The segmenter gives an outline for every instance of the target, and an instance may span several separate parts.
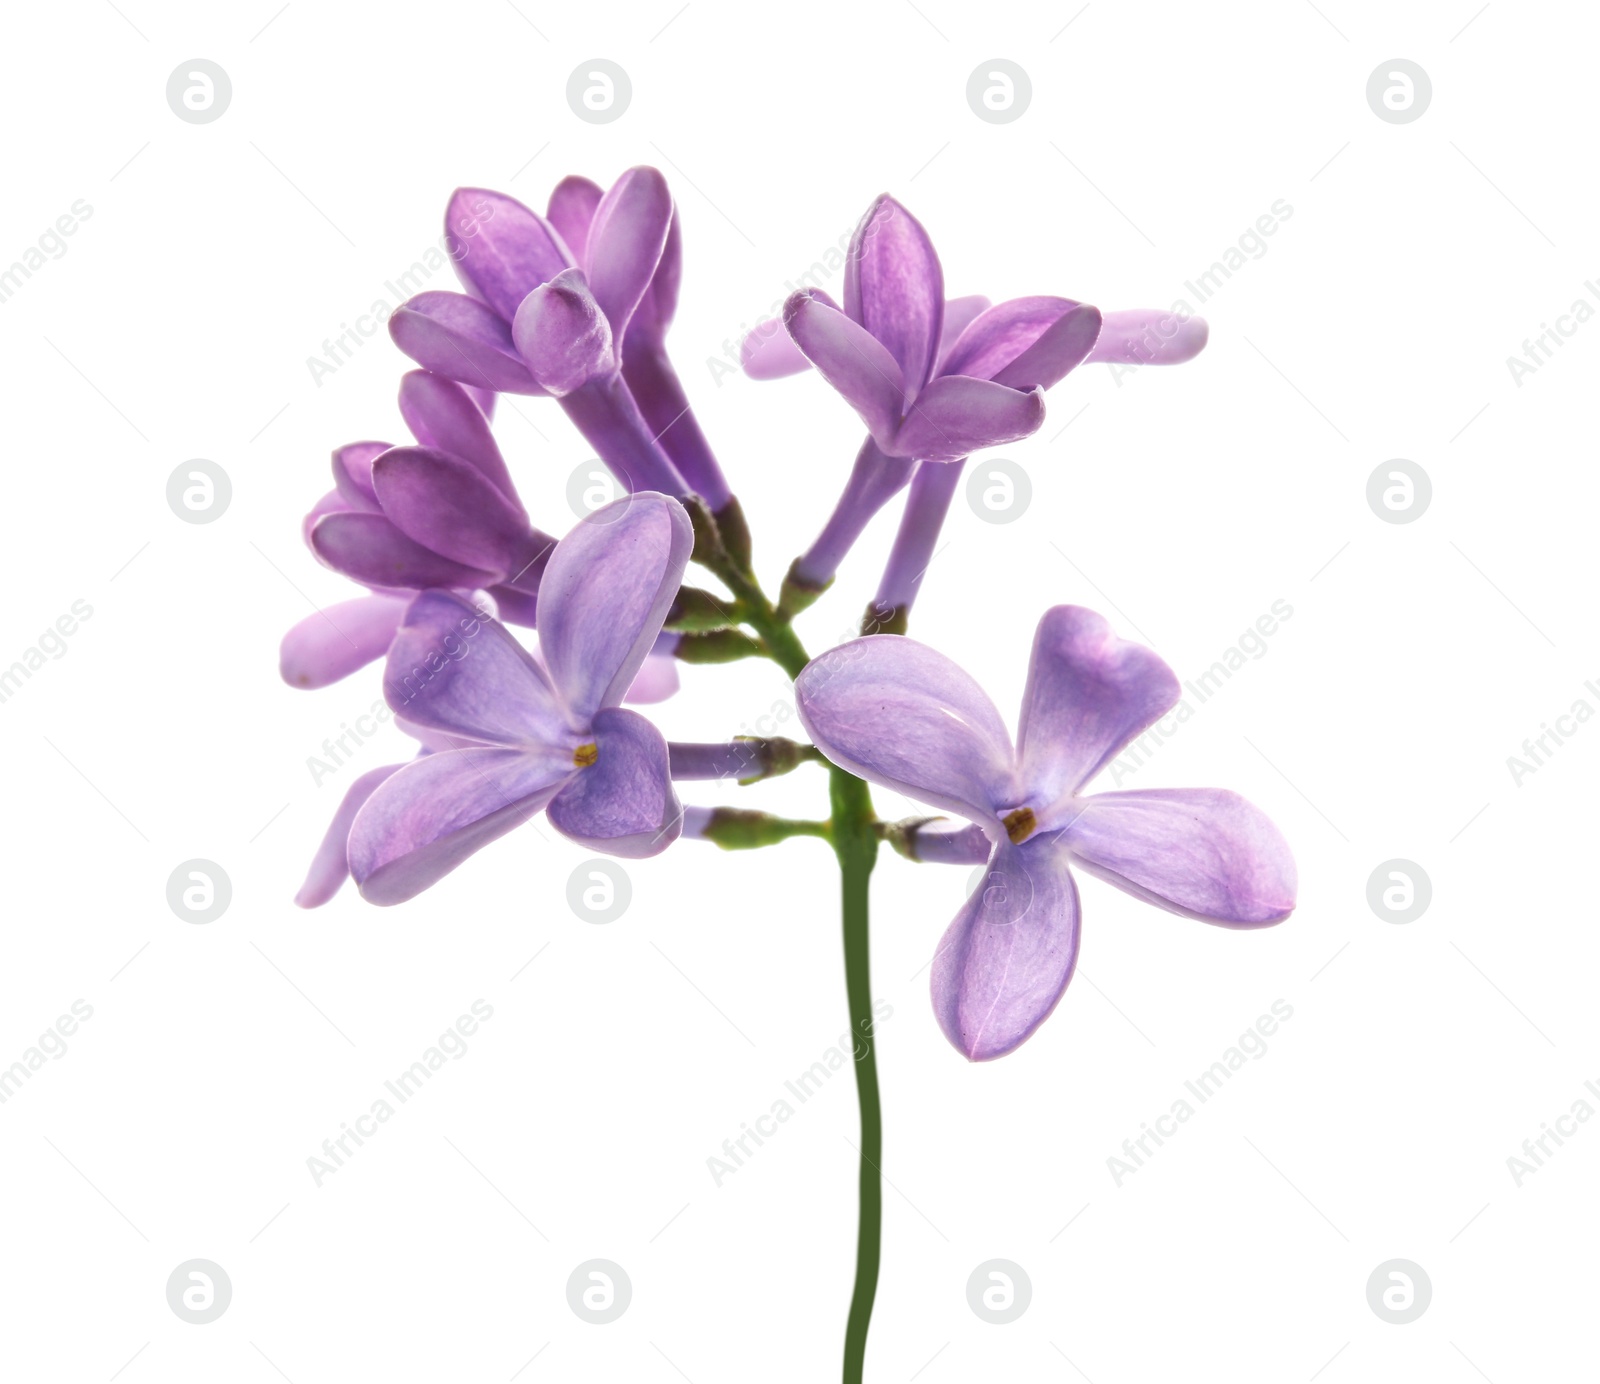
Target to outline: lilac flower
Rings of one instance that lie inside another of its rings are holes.
[[[658,293],[654,284],[675,217],[671,196],[658,170],[631,168],[585,213],[583,189],[568,189],[557,210],[571,234],[584,236],[577,254],[551,222],[510,197],[483,189],[460,189],[446,211],[446,230],[456,248],[455,268],[472,296],[429,291],[412,298],[390,317],[390,333],[399,347],[425,368],[465,383],[504,392],[554,396],[601,457],[630,490],[653,489],[678,496],[690,489],[648,424],[622,378],[624,343],[633,317],[648,296],[647,312],[658,315],[665,284]]]
[[[1215,788],[1081,794],[1084,786],[1126,745],[1177,704],[1180,685],[1171,670],[1149,650],[1114,637],[1104,619],[1082,607],[1058,606],[1045,613],[1036,634],[1015,749],[995,707],[971,677],[942,654],[904,637],[877,635],[851,642],[813,660],[796,681],[799,717],[823,755],[847,771],[975,822],[990,841],[988,884],[965,902],[940,943],[931,971],[934,1011],[947,1038],[973,1061],[999,1057],[1021,1044],[1053,1010],[1071,978],[1078,951],[1080,906],[1069,863],[1171,912],[1229,926],[1254,927],[1282,921],[1294,908],[1297,873],[1288,847],[1270,820],[1239,795]]]
[[[681,831],[681,810],[671,784],[667,744],[648,720],[618,705],[651,648],[677,591],[694,541],[687,513],[675,499],[648,492],[616,501],[579,522],[551,554],[541,587],[539,662],[503,629],[450,591],[426,591],[414,601],[388,655],[384,694],[398,716],[451,746],[408,763],[377,786],[353,817],[348,844],[349,870],[367,900],[382,904],[400,903],[431,885],[473,853],[543,810],[557,830],[592,848],[629,858],[663,851]]]

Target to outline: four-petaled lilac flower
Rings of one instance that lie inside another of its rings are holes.
[[[1015,749],[994,704],[967,673],[943,655],[904,636],[876,635],[845,644],[813,660],[796,680],[798,715],[823,755],[848,772],[976,822],[989,840],[988,880],[960,910],[941,942],[931,970],[935,1014],[949,1041],[974,1061],[1012,1052],[1049,1015],[1068,985],[1079,949],[1079,902],[1069,863],[1169,911],[1237,928],[1281,922],[1294,908],[1297,875],[1290,850],[1273,824],[1244,798],[1223,789],[1187,789],[1111,792],[1082,797],[1082,789],[1122,748],[1170,710],[1179,700],[1179,683],[1167,665],[1146,648],[1116,638],[1103,618],[1081,607],[1058,606],[1045,613],[1035,638]]]
[[[381,782],[355,814],[348,841],[348,866],[364,897],[379,904],[401,903],[435,882],[479,849],[544,810],[555,828],[584,845],[628,858],[657,854],[679,836],[682,813],[671,782],[667,743],[647,719],[618,705],[654,643],[680,584],[694,540],[687,513],[677,501],[654,492],[618,499],[579,522],[551,553],[540,590],[539,643],[541,663],[500,627],[450,591],[426,591],[414,601],[388,654],[384,694],[397,715],[434,742],[452,745],[413,761]]]
[[[990,306],[981,297],[944,301],[941,265],[924,229],[901,204],[886,195],[877,199],[856,229],[847,257],[842,308],[818,288],[791,294],[782,316],[792,342],[763,324],[747,337],[742,349],[744,368],[753,378],[774,379],[813,365],[860,414],[880,450],[887,454],[941,462],[1030,435],[1042,422],[1043,404],[1037,396],[1086,360],[1175,364],[1197,355],[1208,337],[1204,320],[1138,309],[1102,315],[1098,308],[1065,298],[1034,295]],[[943,320],[948,312],[960,313],[953,331]]]

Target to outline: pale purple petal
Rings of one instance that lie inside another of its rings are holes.
[[[891,437],[900,420],[905,390],[902,374],[892,355],[872,335],[812,289],[793,293],[784,306],[784,323],[795,342],[833,388],[857,411],[875,438]]]
[[[571,263],[567,250],[548,222],[515,199],[486,189],[462,188],[453,195],[446,212],[445,230],[458,275],[463,283],[509,323],[526,293],[557,275]]]
[[[505,584],[498,584],[487,589],[487,593],[496,608],[498,618],[505,623],[532,629],[537,627],[537,594],[523,591]]]
[[[1108,792],[1080,799],[1059,840],[1085,870],[1142,899],[1184,916],[1237,927],[1259,926],[1283,921],[1295,907],[1298,874],[1290,848],[1274,824],[1246,798],[1220,788]]]
[[[662,341],[675,316],[681,286],[682,264],[681,216],[674,206],[663,250],[649,285],[633,314],[629,327],[630,336],[657,343]]]
[[[1199,354],[1207,343],[1209,330],[1205,320],[1156,309],[1105,312],[1100,335],[1088,359],[1095,363],[1146,364],[1180,364]]]
[[[1053,1010],[1071,979],[1078,952],[1080,911],[1077,889],[1066,866],[1066,852],[1046,840],[1026,843],[1019,848],[1004,840],[996,846],[983,883],[973,892],[943,936],[931,967],[931,988],[935,1014],[947,1038],[973,1062],[1002,1057],[1024,1042]]]
[[[653,651],[644,661],[625,694],[624,701],[633,704],[655,704],[669,699],[680,689],[680,678],[677,659],[670,654],[662,654]]]
[[[310,545],[318,557],[330,567],[366,585],[387,588],[457,587],[471,589],[487,586],[496,579],[493,573],[443,557],[406,536],[387,516],[374,513],[342,512],[323,515],[311,528]]]
[[[904,636],[877,635],[851,641],[813,659],[795,680],[797,711],[813,742],[832,763],[870,781],[979,822],[996,822],[999,813],[1017,805],[1010,738],[996,709],[972,677],[943,654]]]
[[[487,305],[460,294],[432,291],[416,295],[389,317],[389,332],[396,345],[420,366],[469,386],[501,392],[538,395],[545,392],[534,380],[516,350],[509,323]]]
[[[559,234],[580,267],[585,261],[587,238],[595,211],[603,196],[603,190],[590,179],[577,175],[569,175],[561,180],[553,190],[548,204],[546,218]]]
[[[1023,391],[989,381],[949,375],[934,380],[917,398],[887,451],[928,461],[955,460],[981,449],[997,446],[1029,436],[1038,429],[1044,418],[1043,394],[1040,390]]]
[[[625,858],[642,858],[659,854],[677,838],[681,830],[681,808],[671,781],[667,744],[659,731],[638,713],[610,706],[595,714],[591,733],[599,755],[591,765],[576,772],[548,805],[549,822],[564,834],[586,846]]]
[[[610,324],[612,333],[620,345],[635,310],[651,282],[662,256],[673,216],[672,196],[659,170],[640,165],[624,172],[604,195],[590,224],[584,260],[594,297]]]
[[[616,361],[612,328],[584,279],[582,270],[568,270],[529,294],[517,311],[513,326],[513,340],[534,379],[548,392],[561,398],[591,379],[615,371]]]
[[[941,374],[967,376],[996,382],[1020,389],[1049,388],[1087,357],[1099,334],[1102,319],[1098,309],[1062,298],[1037,296],[1010,300],[989,308],[974,319],[942,361]]]
[[[843,310],[882,344],[898,364],[907,395],[913,398],[930,377],[940,340],[944,304],[942,269],[927,233],[918,221],[894,199],[884,194],[873,203],[856,228],[848,253],[843,293]]]
[[[383,906],[404,902],[432,885],[476,851],[525,822],[545,806],[574,770],[569,758],[511,749],[476,746],[427,755],[403,767],[379,787],[355,815],[347,847],[350,871],[366,900]]]
[[[336,489],[323,495],[303,518],[301,526],[302,537],[308,546],[313,546],[312,533],[319,520],[328,515],[350,513],[353,509],[377,514],[378,508],[375,501],[354,506]]]
[[[1085,608],[1065,605],[1048,609],[1037,628],[1019,723],[1019,760],[1023,782],[1040,809],[1074,794],[1130,741],[1175,705],[1179,698],[1179,682],[1168,666],[1149,649],[1116,637],[1103,617]]]
[[[419,444],[445,451],[474,465],[519,513],[525,515],[485,414],[460,383],[420,369],[403,375],[398,399],[401,414]]]
[[[420,728],[487,744],[528,748],[545,746],[568,763],[581,738],[571,733],[545,669],[498,623],[452,592],[424,591],[412,603],[389,651],[384,677],[384,693],[390,707]]]
[[[778,379],[811,369],[811,363],[785,328],[782,319],[770,319],[758,323],[743,339],[740,346],[741,365],[747,377],[758,380]]]
[[[920,863],[974,865],[986,863],[993,851],[993,840],[975,823],[957,822],[942,817],[920,823],[909,835],[910,856]]]
[[[378,787],[403,766],[396,764],[373,769],[358,777],[345,794],[314,857],[304,882],[293,900],[298,907],[309,909],[319,907],[332,899],[349,876],[347,849],[351,826],[359,810]]]
[[[618,705],[649,653],[679,587],[694,541],[687,513],[675,499],[645,491],[605,505],[579,522],[556,546],[540,586],[540,648],[554,681],[577,725],[585,725],[599,708]]]
[[[554,541],[530,527],[524,514],[476,467],[454,455],[431,447],[396,447],[383,454],[374,465],[373,480],[385,514],[404,534],[435,553],[501,577],[516,573],[525,574],[544,559]]]
[[[344,445],[332,453],[333,473],[338,494],[354,509],[375,512],[379,509],[371,478],[372,462],[393,444],[384,442],[363,441]]]
[[[939,347],[934,374],[947,373],[943,364],[944,359],[971,322],[991,307],[991,300],[982,295],[969,295],[949,300],[945,302]]]
[[[284,637],[280,646],[280,674],[290,686],[312,690],[333,684],[382,656],[387,650],[409,602],[406,598],[371,595],[327,606],[298,623]]]

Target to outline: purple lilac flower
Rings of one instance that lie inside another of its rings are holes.
[[[354,815],[348,839],[348,867],[366,899],[383,905],[403,902],[434,883],[479,849],[544,810],[557,830],[592,848],[627,857],[648,857],[666,848],[681,832],[681,809],[672,786],[666,742],[647,719],[618,705],[654,643],[682,578],[694,540],[687,513],[675,499],[648,492],[619,500],[582,519],[551,553],[540,591],[539,661],[497,624],[450,591],[426,591],[414,601],[388,654],[384,695],[398,717],[447,746],[407,764],[379,784]]]
[[[948,1039],[973,1061],[1012,1052],[1048,1016],[1068,986],[1079,950],[1079,901],[1069,864],[1172,912],[1231,927],[1256,927],[1284,920],[1295,906],[1296,870],[1290,850],[1273,824],[1243,797],[1219,788],[1082,793],[1084,786],[1126,745],[1177,704],[1180,686],[1170,668],[1148,649],[1116,638],[1101,616],[1080,607],[1058,606],[1045,613],[1035,638],[1015,749],[995,706],[966,672],[938,652],[904,637],[878,635],[852,641],[813,660],[796,681],[798,716],[823,754],[839,768],[975,822],[989,839],[988,882],[964,904],[941,941],[931,970],[934,1011]]]
[[[559,217],[582,245],[576,252],[551,222],[514,199],[483,189],[458,189],[446,211],[446,232],[456,249],[456,271],[472,296],[426,291],[403,304],[390,318],[390,332],[397,345],[421,365],[455,380],[503,392],[553,396],[626,488],[685,495],[691,488],[655,435],[623,378],[623,350],[632,320],[643,304],[650,320],[660,320],[662,302],[675,303],[675,270],[670,267],[658,293],[656,279],[675,219],[671,195],[658,170],[631,168],[585,213],[585,188],[567,187],[555,204]]]

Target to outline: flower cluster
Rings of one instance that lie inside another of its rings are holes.
[[[965,457],[1033,434],[1044,420],[1044,393],[1092,360],[1181,363],[1205,346],[1206,324],[1146,311],[1109,312],[1067,297],[946,298],[941,264],[922,225],[891,197],[878,198],[855,230],[838,303],[815,287],[799,290],[743,343],[746,373],[770,380],[811,368],[858,414],[868,434],[815,543],[791,565],[774,601],[755,578],[747,521],[696,419],[665,347],[683,273],[680,217],[660,172],[635,167],[605,190],[581,177],[562,180],[543,215],[500,193],[466,188],[450,198],[444,224],[465,293],[422,292],[392,314],[391,337],[418,367],[400,380],[400,411],[412,443],[352,442],[333,453],[334,488],[307,515],[304,538],[318,560],[366,589],[295,627],[282,641],[282,676],[294,687],[322,687],[382,658],[384,697],[418,750],[412,761],[371,771],[348,789],[297,900],[323,905],[351,878],[371,903],[403,903],[536,813],[585,847],[625,857],[651,856],[687,836],[738,849],[810,834],[830,841],[848,874],[887,841],[913,860],[985,864],[986,882],[959,906],[931,968],[934,1014],[951,1043],[972,1061],[1010,1053],[1047,1017],[1068,986],[1079,949],[1079,902],[1073,867],[1173,912],[1240,928],[1279,922],[1294,908],[1295,868],[1286,844],[1265,816],[1236,794],[1212,788],[1084,795],[1095,774],[1178,700],[1177,679],[1152,652],[1119,639],[1096,613],[1066,604],[1046,611],[1039,625],[1015,744],[989,698],[957,664],[905,635],[919,579],[936,545]],[[553,398],[626,492],[557,540],[531,523],[490,427],[498,394]],[[644,715],[623,706],[676,692],[675,660],[710,662],[749,656],[772,658],[791,675],[810,746],[772,739],[670,745]],[[844,556],[886,502],[909,486],[899,531],[860,638],[810,659],[792,621],[832,583]],[[832,775],[832,817],[801,823],[737,808],[682,808],[675,781],[763,779],[812,759]],[[865,784],[881,785],[963,819],[876,820]],[[683,585],[691,560],[718,579],[719,591]]]

